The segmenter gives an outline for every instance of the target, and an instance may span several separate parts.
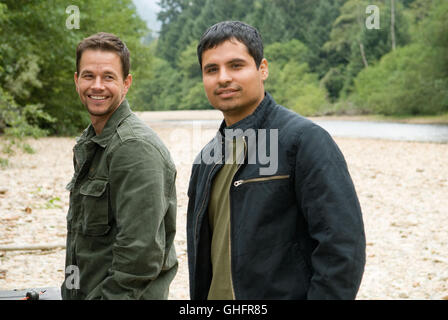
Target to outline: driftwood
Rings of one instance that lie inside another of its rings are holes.
[[[57,243],[55,244],[38,244],[18,245],[0,245],[0,251],[21,251],[40,250],[46,250],[57,249],[61,248],[61,249],[66,247],[66,243]]]

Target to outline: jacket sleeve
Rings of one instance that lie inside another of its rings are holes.
[[[195,267],[195,260],[197,255],[195,245],[195,215],[196,199],[197,177],[198,164],[193,164],[190,177],[188,190],[187,192],[188,196],[187,219],[186,227],[187,241],[188,270],[189,274],[189,281],[190,299],[195,300],[197,299],[195,275],[196,274]]]
[[[311,254],[312,277],[307,295],[307,299],[354,299],[359,288],[365,265],[365,236],[361,210],[354,186],[344,158],[336,144],[326,131],[316,124],[301,133],[296,159],[296,166],[295,189],[297,199],[307,223],[309,234],[316,244]]]
[[[176,256],[172,257],[174,249],[167,254],[166,247],[169,242],[173,243],[175,230],[175,213],[176,207],[175,178],[176,172],[174,166],[163,157],[157,148],[148,143],[137,140],[128,140],[118,147],[113,153],[109,161],[110,205],[115,215],[117,227],[117,234],[112,248],[113,254],[112,266],[109,270],[109,276],[90,293],[87,299],[139,299],[143,293],[148,297],[148,292],[143,292],[150,287],[154,290],[154,294],[150,294],[154,299],[161,298],[167,293],[156,285],[150,286],[151,282],[158,278],[164,267],[176,264]],[[171,214],[166,213],[171,209]]]

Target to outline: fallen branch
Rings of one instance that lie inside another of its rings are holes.
[[[0,251],[20,251],[39,250],[48,250],[61,248],[65,248],[67,244],[58,243],[60,244],[41,244],[21,245],[0,245]]]

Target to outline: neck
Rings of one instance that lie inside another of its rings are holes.
[[[95,115],[91,115],[90,117],[92,125],[94,129],[97,136],[101,134],[103,130],[105,125],[110,117],[110,114],[107,118],[94,116]]]
[[[97,136],[101,134],[106,124],[109,119],[113,114],[120,106],[124,100],[124,96],[123,98],[115,108],[110,112],[104,115],[98,116],[97,116],[90,114],[90,116],[91,122]]]
[[[231,111],[223,112],[224,119],[227,127],[228,127],[244,119],[249,116],[254,112],[264,99],[265,95],[263,94],[252,106],[241,111],[240,112],[236,111]]]

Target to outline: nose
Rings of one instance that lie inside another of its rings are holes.
[[[104,86],[102,80],[100,76],[96,76],[98,77],[95,77],[94,82],[92,84],[91,88],[92,90],[96,90],[100,91],[104,89]]]
[[[227,68],[220,68],[219,75],[219,76],[218,80],[221,85],[226,85],[232,82],[232,78],[230,73],[228,72]]]

